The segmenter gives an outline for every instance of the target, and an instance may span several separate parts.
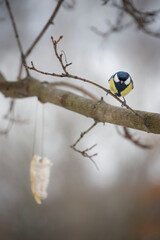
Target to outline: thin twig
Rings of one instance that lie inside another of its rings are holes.
[[[81,133],[79,138],[78,139],[72,146],[75,147],[78,143],[84,136],[85,135],[94,128],[97,124],[97,122],[93,122],[95,123],[90,126],[92,127],[90,127],[85,131]]]
[[[106,22],[109,27],[109,29],[108,30],[103,32],[98,29],[94,26],[93,25],[90,29],[95,33],[98,35],[99,35],[106,38],[110,36],[112,33],[116,33],[128,28],[133,24],[131,21],[126,23],[123,23],[124,15],[124,11],[121,10],[118,15],[115,23],[113,24],[109,21]]]
[[[67,77],[69,74],[67,70],[65,69],[73,63],[68,63],[70,64],[66,63],[64,66],[62,58],[62,54],[59,55],[57,50],[57,46],[60,41],[62,40],[63,36],[61,35],[57,41],[53,39],[53,36],[51,36],[51,38],[53,45],[55,53],[56,56],[59,61],[64,72]]]
[[[96,146],[98,145],[96,144],[92,145],[91,147],[87,148],[84,150],[82,151],[86,152],[91,150]],[[92,155],[92,157],[97,155],[97,153],[96,153]]]
[[[22,60],[20,64],[19,70],[18,73],[19,71],[18,75],[17,80],[21,80],[21,78],[23,67],[24,66],[22,62]]]
[[[106,5],[109,1],[110,0],[102,0],[102,5]]]
[[[8,125],[5,130],[0,130],[0,135],[7,135],[10,131],[12,127],[14,122],[13,121],[9,119],[8,121]]]
[[[86,82],[87,83],[91,84],[101,89],[112,96],[113,97],[122,104],[123,102],[122,100],[107,89],[100,85],[87,79],[74,75],[71,74],[65,69],[72,63],[64,65],[62,59],[62,55],[59,55],[57,49],[57,45],[59,42],[63,37],[64,36],[60,36],[58,40],[56,41],[55,41],[52,36],[51,38],[54,48],[55,54],[60,63],[62,68],[64,72],[64,73],[59,74],[55,73],[43,72],[45,71],[38,70],[34,65],[32,60],[31,63],[31,67],[26,65],[24,66],[27,67],[29,69],[45,75],[56,77],[60,77],[62,78],[67,77],[65,78],[70,78]],[[147,126],[145,122],[145,119],[136,112],[130,107],[126,104],[125,107],[131,111],[138,117],[142,119],[146,128],[146,129],[149,133],[149,128]]]
[[[14,124],[25,124],[29,122],[27,121],[29,120],[21,119],[14,117],[15,100],[16,99],[11,99],[8,111],[7,112],[3,117],[6,121],[7,119],[8,124],[7,122],[7,126],[4,130],[0,130],[0,135],[7,135],[9,133],[12,128]]]
[[[14,111],[15,104],[15,100],[13,99],[11,99],[9,107],[7,112],[4,116],[4,118],[8,118],[10,114]]]
[[[8,122],[7,126],[5,130],[0,130],[0,135],[7,135],[10,131],[14,123],[14,114],[15,100],[13,99],[11,99],[9,106],[9,108],[7,112],[4,116],[4,120],[5,118]],[[11,118],[10,116],[11,114]]]
[[[74,9],[76,2],[77,1],[73,0],[68,3],[69,2],[65,1],[63,7],[67,9],[68,10]]]
[[[53,45],[55,53],[56,56],[59,61],[64,72],[65,73],[60,74],[45,72],[38,70],[34,65],[32,60],[31,63],[31,67],[25,65],[28,69],[33,70],[42,74],[49,75],[47,76],[65,77],[74,79],[86,82],[95,86],[102,89],[103,90],[108,94],[109,94],[117,100],[122,104],[123,102],[120,98],[115,95],[110,91],[102,86],[96,83],[91,81],[84,78],[79,77],[75,75],[70,74],[66,69],[68,66],[72,64],[73,63],[71,63],[64,65],[62,59],[62,54],[59,55],[57,49],[57,44],[62,40],[63,36],[61,35],[58,40],[54,40],[53,36],[51,36],[51,38]],[[140,115],[136,112],[130,107],[126,104],[125,107],[135,114],[138,117],[143,120],[144,124],[145,127],[147,132],[151,132],[150,131],[146,123],[146,120]]]
[[[61,50],[61,53],[64,55],[65,63],[68,64],[66,55],[64,51],[65,50]]]
[[[14,18],[14,16],[13,16],[9,1],[7,0],[5,0],[6,6],[8,10],[9,14],[12,24],[14,31],[18,46],[21,56],[21,60],[24,65],[26,65],[25,55],[24,55],[21,42],[19,36],[18,32]],[[29,72],[27,68],[25,68],[26,70],[27,76],[30,76]]]
[[[155,20],[156,16],[160,13],[160,9],[157,9],[153,11],[149,11],[143,12],[138,10],[134,5],[132,1],[128,0],[122,0],[123,6],[123,8],[122,9],[131,16],[136,23],[139,29],[151,36],[159,38],[160,36],[160,32],[154,32],[148,29],[147,28],[148,25],[153,23]]]
[[[120,135],[133,143],[137,146],[141,147],[142,148],[149,149],[153,147],[150,145],[145,144],[141,143],[138,139],[134,139],[133,136],[126,127],[123,127],[123,129],[124,133],[122,133],[120,132],[118,127],[116,127],[117,131],[119,134]]]
[[[41,31],[32,44],[28,49],[25,54],[25,57],[27,57],[33,49],[35,46],[39,41],[47,29],[50,25],[51,24],[52,24],[55,17],[58,12],[58,11],[60,8],[64,0],[59,0],[56,6],[56,7],[53,12],[49,19]]]
[[[158,38],[160,38],[160,31],[153,31],[148,28],[150,24],[155,23],[157,15],[160,13],[160,9],[157,9],[152,11],[148,11],[144,12],[139,10],[134,6],[134,2],[130,0],[123,0],[118,3],[116,2],[118,1],[112,1],[112,6],[117,8],[120,12],[120,13],[117,18],[116,22],[114,25],[109,22],[107,22],[107,25],[109,25],[109,29],[108,30],[103,32],[98,29],[94,26],[91,27],[91,30],[97,34],[105,38],[109,36],[113,33],[116,33],[120,31],[125,30],[131,26],[132,26],[134,22],[137,25],[138,29],[151,36]],[[131,22],[126,23],[122,24],[122,20],[121,13],[127,13],[132,18]],[[103,5],[105,5],[105,0]],[[121,2],[121,6],[120,4]]]
[[[79,150],[75,147],[71,146],[71,148],[75,151],[79,153],[84,157],[88,158],[90,161],[91,159],[91,161],[95,166],[98,171],[99,169],[99,168],[95,161],[94,161],[93,157],[97,156],[98,154],[99,153],[92,154],[94,155],[90,155],[85,151],[88,150],[88,149],[82,151]],[[95,147],[97,144],[94,144],[91,148]]]
[[[79,153],[83,156],[91,160],[94,164],[97,169],[98,170],[99,170],[98,166],[94,160],[93,161],[93,157],[98,155],[99,154],[95,153],[91,155],[90,156],[87,152],[93,149],[97,144],[95,144],[89,148],[85,148],[87,149],[80,151],[82,150],[77,149],[76,146],[84,136],[85,135],[94,128],[97,124],[96,120],[88,129],[80,134],[80,136],[76,142],[70,146],[73,150]]]
[[[81,92],[86,95],[92,99],[96,101],[98,101],[98,98],[88,91],[87,90],[80,87],[74,85],[70,83],[67,83],[63,81],[59,82],[50,83],[50,85],[55,86],[63,86],[67,87],[72,88]],[[48,82],[44,82],[42,83],[46,83]]]
[[[64,0],[59,0],[52,14],[47,22],[44,27],[36,38],[28,49],[24,55],[26,59],[27,56],[28,58],[28,56],[31,52],[35,46],[39,41],[50,25],[51,24],[52,24],[54,19]],[[22,73],[22,66],[25,64],[21,63],[20,66],[19,70],[18,79],[18,80],[22,77],[20,77]]]
[[[59,55],[57,49],[57,44],[62,40],[63,36],[61,35],[58,40],[54,40],[53,36],[51,36],[51,38],[53,45],[55,53],[56,56],[59,61],[64,72],[64,73],[61,74],[49,73],[41,71],[40,71],[34,67],[33,62],[31,62],[32,67],[25,66],[27,67],[31,70],[33,70],[43,74],[52,76],[61,77],[65,77],[74,79],[86,82],[95,86],[102,89],[103,90],[108,93],[122,104],[123,102],[123,101],[107,89],[100,85],[87,79],[70,74],[68,72],[66,69],[68,66],[72,64],[73,63],[71,63],[64,65],[62,59],[62,55]],[[137,116],[139,117],[144,121],[145,121],[142,117],[126,104],[125,107],[131,111]],[[145,125],[146,127],[146,123],[144,123]]]

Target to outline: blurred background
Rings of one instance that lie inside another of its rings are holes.
[[[118,240],[133,239],[156,240],[160,238],[160,136],[144,133],[140,131],[130,130],[142,143],[153,145],[151,149],[143,149],[123,138],[118,134],[114,125],[100,123],[80,141],[77,147],[82,150],[91,146],[95,143],[99,144],[92,151],[99,154],[94,159],[100,170],[98,172],[92,162],[73,151],[70,147],[86,129],[93,124],[93,120],[54,105],[38,103],[37,98],[32,98],[16,100],[15,107],[11,117],[17,119],[7,135],[0,135],[0,233],[1,239],[58,239],[74,240],[101,239]],[[120,70],[129,72],[134,82],[135,89],[126,97],[128,105],[134,109],[160,113],[160,83],[159,79],[160,73],[159,63],[160,49],[160,39],[148,35],[137,29],[134,24],[129,28],[119,32],[112,33],[107,37],[103,37],[95,33],[91,28],[95,27],[100,31],[108,31],[108,20],[114,24],[117,18],[118,10],[109,3],[103,6],[101,1],[91,0],[78,0],[72,1],[68,0],[60,9],[54,21],[27,59],[28,66],[32,60],[36,67],[45,71],[61,73],[61,69],[55,57],[50,38],[52,34],[56,40],[63,34],[63,39],[59,44],[59,52],[64,49],[68,61],[73,63],[67,70],[74,74],[94,81],[108,88],[108,80],[112,74]],[[46,23],[58,2],[52,0],[30,0],[26,1],[18,0],[11,0],[11,5],[24,51],[25,52]],[[0,0],[0,70],[8,80],[16,81],[20,64],[20,55],[5,3]],[[41,155],[42,143],[44,148],[44,155],[52,161],[51,177],[48,192],[48,197],[40,206],[35,202],[30,189],[30,179],[29,170],[33,153]],[[119,106],[118,102],[100,90],[85,83],[69,79],[64,80],[90,91],[99,98],[103,97],[106,102]],[[5,130],[8,125],[8,120],[4,118],[9,108],[11,100],[0,94],[0,131]],[[135,6],[142,11],[150,11],[160,8],[160,2],[156,0],[134,0]],[[61,79],[44,76],[34,72],[30,73],[39,80],[53,82]],[[159,29],[160,23],[160,16],[158,15],[152,29]],[[36,135],[34,143],[35,121],[36,123]],[[127,14],[124,21],[128,21],[129,17]],[[43,142],[41,136],[44,129],[44,136]],[[44,111],[44,124],[42,123]]]

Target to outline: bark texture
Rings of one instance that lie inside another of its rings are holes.
[[[59,89],[49,83],[43,83],[38,80],[34,78],[28,77],[20,81],[7,81],[1,73],[0,76],[0,91],[3,93],[5,97],[16,98],[24,98],[36,96],[42,103],[50,102],[49,103],[55,104],[64,108],[78,113],[91,118],[99,122],[106,122],[123,126],[156,134],[160,134],[160,114],[135,110],[143,119],[133,113],[131,111],[124,108],[118,107],[108,104],[104,102],[97,102],[75,94],[70,92]],[[145,125],[143,120],[145,120]]]

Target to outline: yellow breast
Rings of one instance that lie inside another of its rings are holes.
[[[115,94],[119,93],[118,92],[117,87],[116,89],[115,83],[112,77],[109,81],[109,87],[111,92]],[[127,95],[133,88],[133,86],[132,82],[127,86],[126,87],[122,92],[121,90],[120,95],[123,97]]]
[[[117,91],[113,78],[112,77],[109,81],[109,87],[111,92],[115,94],[116,93],[118,93],[118,89]]]
[[[131,82],[124,90],[120,92],[121,96],[123,97],[127,95],[133,88],[133,86]]]

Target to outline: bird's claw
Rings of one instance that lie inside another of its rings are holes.
[[[125,98],[123,98],[124,100],[122,104],[121,103],[121,107],[125,107],[126,106],[126,102]]]
[[[106,95],[108,95],[111,91],[107,89],[106,90]]]

